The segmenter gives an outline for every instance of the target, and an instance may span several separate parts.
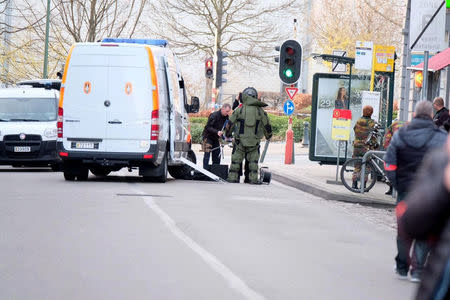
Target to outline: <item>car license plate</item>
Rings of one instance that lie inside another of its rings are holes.
[[[17,146],[19,147],[14,147],[14,152],[31,152],[31,147],[25,147],[21,146],[23,147]]]
[[[91,142],[76,142],[75,144],[75,148],[78,149],[95,149],[95,143]]]

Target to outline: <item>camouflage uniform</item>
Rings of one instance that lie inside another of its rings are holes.
[[[387,149],[395,132],[405,125],[406,125],[406,122],[400,121],[394,121],[388,128],[384,137],[384,141],[383,145],[384,149]]]
[[[249,177],[250,183],[258,183],[258,165],[260,153],[260,140],[264,135],[269,140],[272,136],[272,129],[266,112],[262,109],[266,104],[253,97],[243,94],[243,105],[235,110],[229,120],[230,122],[225,134],[229,137],[234,130],[234,142],[231,163],[228,178],[229,182],[239,182],[239,173],[240,167],[244,158],[249,162],[249,167],[250,173]]]
[[[354,143],[353,158],[357,158],[358,157],[362,158],[367,151],[372,150],[376,147],[376,141],[372,140],[367,143],[366,142],[370,134],[373,130],[375,126],[375,121],[369,117],[361,117],[356,123],[354,127],[355,137]],[[353,173],[352,180],[354,182],[360,178],[361,166],[360,164],[356,165]],[[367,169],[366,174],[370,174],[370,169]],[[367,181],[368,176],[365,180]]]

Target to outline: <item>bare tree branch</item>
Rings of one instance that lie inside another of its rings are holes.
[[[301,8],[297,0],[265,1],[247,0],[155,0],[150,6],[149,12],[159,12],[154,15],[154,23],[147,29],[154,34],[168,40],[179,56],[198,55],[212,56],[216,31],[218,40],[218,48],[229,53],[230,58],[234,60],[246,59],[261,65],[266,65],[272,61],[272,56],[266,54],[272,52],[274,44],[280,40],[289,33],[281,32],[273,25],[277,18],[286,18],[285,10],[289,9],[299,13]]]

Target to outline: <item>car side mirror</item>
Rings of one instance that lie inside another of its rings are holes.
[[[192,96],[191,99],[191,103],[189,107],[189,113],[197,113],[199,110],[200,105],[200,101],[198,97],[194,96]]]

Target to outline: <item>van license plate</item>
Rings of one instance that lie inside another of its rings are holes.
[[[75,148],[78,149],[95,149],[96,147],[95,148],[95,143],[91,142],[76,142],[75,144]]]
[[[14,152],[31,152],[31,147],[14,147]]]

